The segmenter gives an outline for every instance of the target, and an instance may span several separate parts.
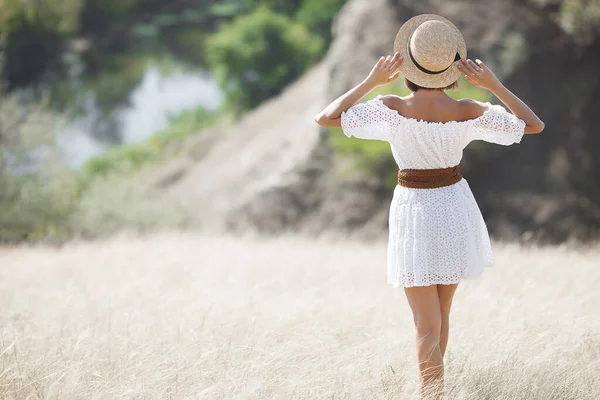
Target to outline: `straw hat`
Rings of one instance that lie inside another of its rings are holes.
[[[461,59],[466,60],[467,52],[465,40],[459,30],[449,20],[434,14],[422,14],[414,17],[404,23],[397,34],[394,44],[394,51],[400,53],[404,60],[399,69],[406,78],[419,86],[429,88],[441,88],[446,87],[458,80],[461,74],[457,67],[457,61]]]

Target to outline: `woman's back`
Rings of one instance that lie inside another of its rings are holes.
[[[478,110],[466,102],[451,100],[446,106],[432,107],[425,107],[395,96],[379,96],[364,103],[358,104],[343,113],[341,120],[344,133],[349,137],[389,141],[393,155],[400,169],[432,169],[453,167],[460,163],[463,149],[473,140],[482,140],[507,146],[521,141],[525,124],[522,120],[507,112],[503,107],[487,103],[479,104],[471,102],[484,111],[474,118],[464,119],[473,115],[473,110]],[[398,109],[389,107],[386,103],[393,106],[405,101],[402,112],[413,116],[402,115]]]
[[[481,103],[468,99],[455,100],[444,93],[439,91],[420,90],[403,97],[393,95],[389,95],[382,97],[383,103],[389,108],[395,110],[404,117],[421,121],[432,122],[440,122],[463,121],[477,118],[483,114],[486,110],[485,106]]]

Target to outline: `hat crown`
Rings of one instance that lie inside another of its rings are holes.
[[[404,60],[399,69],[407,80],[419,86],[427,88],[445,88],[457,81],[462,73],[456,66],[458,60],[467,58],[466,42],[460,31],[452,22],[441,16],[433,14],[423,14],[412,17],[401,26],[394,41],[394,51],[400,53]]]
[[[430,20],[424,22],[417,27],[412,34],[409,42],[410,50],[416,62],[428,70],[433,71],[440,71],[445,69],[454,62],[457,51],[457,42],[456,35],[453,29],[443,22],[435,20]]]

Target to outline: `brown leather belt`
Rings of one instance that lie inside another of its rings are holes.
[[[460,181],[463,178],[458,165],[453,167],[438,169],[406,169],[398,171],[398,185],[410,188],[421,188],[426,189],[437,188],[451,185]]]

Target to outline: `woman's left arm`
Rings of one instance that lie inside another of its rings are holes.
[[[400,72],[396,71],[403,61],[399,53],[397,53],[393,56],[381,57],[368,76],[365,80],[335,100],[322,111],[315,116],[315,120],[320,126],[329,127],[341,127],[341,115],[361,99],[377,87],[391,82],[400,76]]]
[[[516,117],[524,121],[526,124],[524,131],[525,134],[536,134],[544,131],[545,125],[541,120],[530,108],[530,107],[503,85],[489,67],[479,60],[476,63],[469,59],[460,61],[458,66],[459,70],[463,72],[468,80],[475,85],[488,90],[492,92],[503,104],[507,106]]]

